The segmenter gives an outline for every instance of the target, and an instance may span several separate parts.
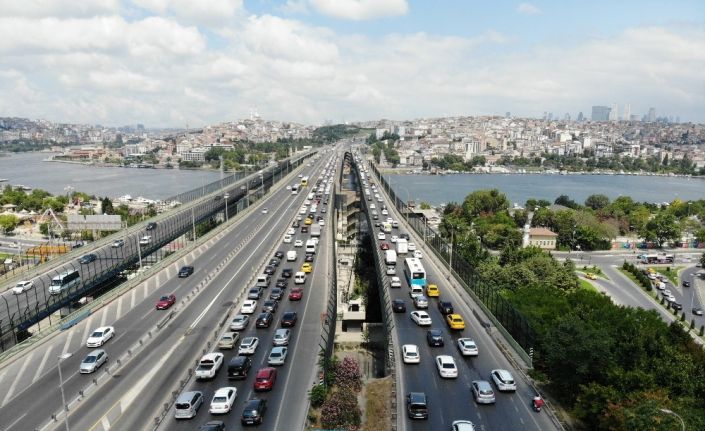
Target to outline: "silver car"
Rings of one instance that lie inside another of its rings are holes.
[[[231,330],[234,331],[244,330],[248,325],[249,321],[249,315],[239,314],[235,316],[231,322],[230,327]]]
[[[88,373],[93,373],[105,363],[107,362],[108,356],[105,350],[101,349],[95,349],[88,354],[81,363],[80,366],[79,372],[83,374]]]
[[[477,380],[472,382],[471,386],[471,390],[474,398],[477,403],[482,404],[495,404],[495,395],[493,390],[489,382],[484,380]]]
[[[290,338],[290,330],[286,328],[281,328],[276,330],[273,338],[273,342],[274,346],[283,346],[288,345]]]
[[[269,355],[268,360],[268,364],[273,366],[278,365],[283,365],[286,359],[288,351],[288,347],[276,346],[278,347],[273,347]]]

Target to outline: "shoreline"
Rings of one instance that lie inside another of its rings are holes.
[[[677,178],[684,178],[701,180],[705,180],[705,176],[699,175],[693,175],[666,173],[632,172],[625,172],[603,171],[598,172],[580,171],[528,171],[522,172],[518,171],[496,172],[460,171],[440,171],[433,173],[426,171],[411,171],[408,169],[379,168],[380,172],[386,175],[392,174],[395,175],[440,176],[455,175],[508,175],[534,175],[557,176],[578,176],[582,175],[599,176],[637,176],[654,177]]]

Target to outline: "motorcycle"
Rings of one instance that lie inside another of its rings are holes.
[[[534,397],[532,401],[532,405],[533,409],[537,412],[540,412],[544,403],[543,399],[540,397]]]

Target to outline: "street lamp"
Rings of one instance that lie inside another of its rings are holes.
[[[684,431],[686,430],[685,423],[681,416],[669,409],[663,408],[658,409],[663,413],[672,415],[678,418],[681,423],[682,429],[682,431]]]
[[[65,396],[63,385],[63,380],[61,368],[61,363],[62,361],[71,357],[73,353],[65,353],[58,356],[58,367],[60,382],[60,387],[62,402],[62,409],[65,412],[64,421],[66,431],[70,431],[68,419],[68,406],[66,405]]]
[[[228,214],[228,200],[230,196],[228,193],[226,193],[224,194],[225,204],[225,209],[226,223],[229,219]]]

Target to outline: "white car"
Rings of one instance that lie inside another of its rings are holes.
[[[277,346],[272,348],[270,353],[268,357],[268,365],[274,366],[279,365],[284,365],[288,352],[288,348],[283,346]]]
[[[249,321],[249,316],[247,315],[239,314],[235,316],[231,322],[230,327],[231,330],[236,331],[244,330],[248,325]]]
[[[670,290],[669,289],[665,289],[664,291],[663,289],[663,295],[667,297],[672,296],[672,294]]]
[[[376,207],[377,206],[373,203],[369,205],[370,209],[375,209]]]
[[[230,412],[237,396],[237,388],[233,387],[225,387],[217,389],[213,397],[208,411],[212,414],[225,414]]]
[[[414,252],[415,250],[416,252],[416,245],[412,242],[408,242],[407,247],[408,251]]]
[[[459,350],[463,356],[478,356],[479,352],[475,341],[470,338],[459,338],[457,341],[457,346]]]
[[[386,267],[386,275],[394,275],[396,274],[396,270],[395,266],[391,266],[391,265]]]
[[[255,353],[259,343],[258,337],[245,337],[241,342],[238,351],[238,355],[252,355]]]
[[[322,219],[318,221],[318,225],[320,226],[324,226],[325,224],[324,220]]]
[[[195,375],[197,379],[209,379],[214,378],[221,367],[222,367],[224,359],[224,354],[219,352],[205,354],[203,357],[202,357],[195,371]]]
[[[384,232],[379,232],[378,235],[378,240],[385,240],[386,238]]]
[[[420,356],[418,346],[411,344],[407,344],[402,346],[402,350],[403,360],[404,363],[413,363],[417,364],[420,363]]]
[[[286,233],[288,235],[295,235],[296,233],[296,229],[292,227],[293,228],[289,228]]]
[[[414,311],[410,313],[411,319],[419,326],[431,326],[432,322],[430,315],[424,311]]]
[[[382,210],[382,215],[387,215],[389,214],[387,210],[385,209]]]
[[[394,288],[394,287],[399,288],[401,287],[401,281],[399,277],[395,276],[393,277],[391,277],[391,279],[390,286]]]
[[[261,212],[263,213],[261,214],[267,214],[268,212],[268,208],[264,207],[266,208],[263,208]]]
[[[19,281],[12,289],[13,294],[20,294],[24,292],[33,288],[34,288],[34,284],[33,281]]]
[[[415,250],[413,254],[414,259],[415,258],[422,259],[423,257],[423,255],[421,251],[419,250]]]
[[[106,343],[109,340],[114,337],[115,333],[114,327],[110,326],[106,326],[104,327],[100,327],[94,330],[92,334],[89,337],[86,342],[86,346],[90,348],[99,347]]]
[[[248,300],[243,301],[240,311],[241,314],[253,314],[256,310],[257,305],[257,301],[248,299]]]
[[[394,235],[392,235],[390,240],[392,243],[396,243],[398,239],[398,236]]]
[[[448,355],[437,355],[436,358],[436,363],[438,371],[441,377],[446,378],[458,378],[458,369],[454,360],[452,356]]]
[[[294,247],[303,247],[304,244],[302,240],[296,240],[294,243]]]
[[[285,243],[291,243],[293,239],[294,238],[290,235],[285,235],[283,241]]]
[[[152,237],[149,235],[145,235],[147,236],[143,236],[139,241],[139,244],[142,245],[147,245],[151,243],[151,241]]]
[[[83,374],[88,373],[93,373],[108,360],[108,356],[105,350],[99,349],[95,349],[88,354],[80,364],[79,372]]]
[[[291,190],[291,186],[289,185],[287,185],[286,188],[286,190]]]
[[[452,423],[451,431],[475,431],[476,429],[474,425],[471,421],[465,420],[457,420]]]
[[[491,377],[496,386],[499,391],[517,391],[516,383],[513,377],[509,371],[502,369],[496,369],[491,371]]]

